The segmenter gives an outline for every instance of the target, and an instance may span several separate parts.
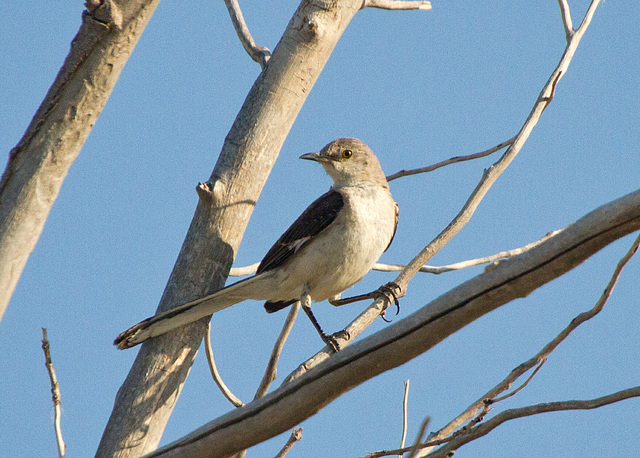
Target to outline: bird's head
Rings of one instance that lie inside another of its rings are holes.
[[[378,160],[369,147],[363,142],[354,138],[340,138],[329,143],[319,152],[303,154],[300,158],[319,162],[334,181],[334,187],[362,184],[381,184],[386,186],[387,182]]]

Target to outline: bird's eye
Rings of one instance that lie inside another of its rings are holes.
[[[342,151],[342,158],[347,159],[349,159],[353,154],[352,150],[346,149]]]

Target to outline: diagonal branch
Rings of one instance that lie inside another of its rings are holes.
[[[499,160],[490,167],[485,170],[482,178],[469,198],[460,211],[444,230],[434,239],[416,256],[405,267],[393,282],[399,287],[396,296],[401,298],[406,292],[408,283],[419,271],[421,267],[454,237],[468,222],[484,197],[498,177],[503,173],[519,152],[533,130],[545,109],[553,99],[557,85],[561,78],[566,72],[581,39],[588,26],[598,4],[600,0],[593,0],[580,27],[572,36],[557,66],[544,86],[523,126],[513,142]],[[336,339],[342,349],[382,314],[389,304],[387,298],[381,297],[376,300],[345,328],[345,333]],[[298,376],[328,358],[332,352],[330,348],[326,347],[301,365],[290,377]]]
[[[442,167],[455,163],[467,161],[485,157],[506,147],[511,145],[515,141],[516,137],[512,137],[512,138],[484,151],[468,155],[460,156],[456,156],[429,166],[408,170],[401,170],[393,174],[386,177],[388,182],[401,177],[430,172]]]
[[[226,6],[229,12],[233,25],[242,45],[251,58],[260,65],[263,70],[268,62],[271,54],[268,48],[259,46],[255,42],[247,26],[238,2],[237,0],[224,0]]]

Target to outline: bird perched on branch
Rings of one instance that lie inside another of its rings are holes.
[[[376,157],[366,144],[354,138],[341,138],[326,145],[320,152],[304,154],[300,158],[319,162],[333,180],[332,188],[312,203],[270,249],[260,264],[255,275],[227,286],[217,292],[146,319],[120,334],[113,343],[121,349],[129,348],[149,339],[190,323],[247,299],[266,300],[264,307],[269,314],[299,301],[325,343],[339,349],[335,338],[323,331],[311,311],[310,303],[326,300],[337,306],[363,299],[384,295],[388,300],[397,302],[394,290],[398,285],[389,284],[372,293],[340,300],[341,293],[363,278],[390,244],[395,234],[399,210],[390,193],[388,183]]]

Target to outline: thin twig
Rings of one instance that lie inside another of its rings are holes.
[[[268,390],[271,383],[275,380],[277,373],[277,363],[281,352],[295,321],[300,308],[300,302],[296,302],[291,307],[279,336],[275,343],[262,380],[254,398],[256,399],[264,396]]]
[[[293,445],[297,442],[302,439],[303,428],[298,428],[293,430],[289,438],[284,446],[278,454],[277,454],[275,458],[282,458],[289,452]]]
[[[401,177],[430,172],[442,167],[455,163],[467,161],[485,157],[494,153],[510,145],[515,141],[516,137],[515,136],[510,139],[499,144],[487,150],[480,152],[462,156],[456,156],[429,166],[416,169],[406,170],[402,170],[386,177],[388,182]]]
[[[205,350],[210,371],[214,381],[222,393],[235,407],[240,407],[245,404],[231,392],[222,379],[218,371],[216,366],[211,343],[211,325],[209,321],[204,338],[204,342]]]
[[[247,26],[238,2],[237,0],[224,0],[226,6],[228,10],[235,30],[240,40],[242,45],[251,58],[259,64],[264,69],[271,55],[271,54],[268,48],[257,45],[252,36]]]
[[[50,345],[48,339],[46,328],[42,328],[42,347],[45,358],[45,365],[49,375],[51,387],[52,398],[55,412],[54,427],[59,457],[62,458],[65,456],[65,445],[61,430],[61,407],[59,383],[58,383],[50,352]]]
[[[592,318],[600,312],[608,301],[625,265],[637,251],[640,244],[640,236],[638,236],[630,248],[618,263],[605,289],[596,304],[589,310],[578,315],[552,340],[547,344],[535,355],[527,361],[514,368],[506,378],[470,406],[460,415],[432,436],[430,439],[442,439],[448,436],[466,421],[475,416],[477,411],[484,408],[489,400],[494,403],[505,398],[496,398],[499,394],[509,389],[515,381],[532,368],[544,362],[548,357],[578,326]]]
[[[400,448],[404,448],[405,444],[408,426],[408,396],[410,380],[406,380],[404,383],[403,406],[403,422],[402,435],[400,444]],[[399,458],[402,458],[402,455],[399,455]]]
[[[568,43],[572,36],[574,32],[572,22],[571,14],[569,6],[566,0],[558,0],[559,5],[567,43]]]
[[[565,411],[570,410],[585,410],[594,409],[634,397],[640,397],[640,386],[624,390],[602,397],[589,400],[578,400],[542,403],[524,407],[511,409],[504,411],[469,431],[451,440],[448,444],[428,456],[435,458],[443,458],[449,456],[451,452],[472,441],[487,434],[498,426],[507,421],[528,416],[549,412]]]
[[[369,7],[390,10],[414,10],[418,9],[425,10],[429,10],[433,7],[429,1],[412,1],[390,0],[364,0],[361,9]]]

